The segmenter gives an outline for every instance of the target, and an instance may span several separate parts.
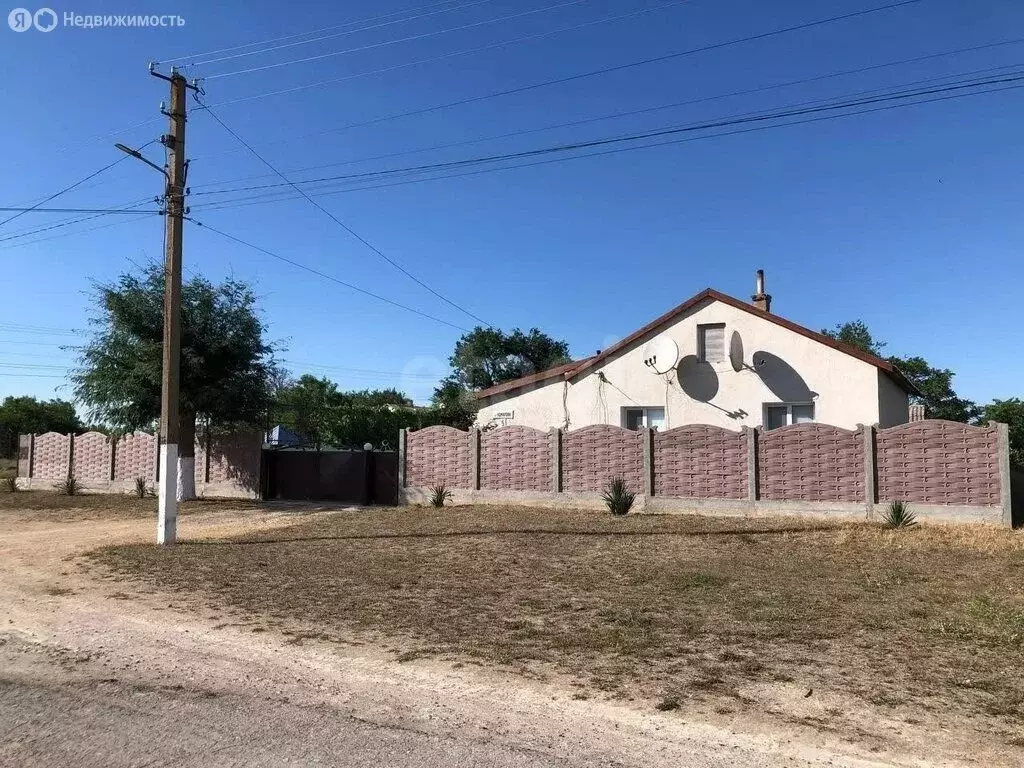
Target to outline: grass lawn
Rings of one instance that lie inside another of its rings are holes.
[[[154,498],[139,498],[133,494],[82,494],[71,497],[52,491],[41,490],[10,492],[0,486],[0,520],[13,521],[63,521],[67,522],[119,518],[156,518],[158,501]],[[259,502],[247,500],[199,499],[179,504],[179,515],[185,515],[201,511],[258,508]]]
[[[299,643],[304,638],[397,640],[406,656],[431,655],[499,662],[529,673],[565,672],[581,685],[581,697],[601,690],[610,695],[650,697],[666,710],[692,699],[742,709],[749,691],[760,685],[838,692],[878,707],[975,719],[977,726],[1012,738],[1024,725],[1024,538],[1005,529],[931,526],[892,532],[867,524],[835,524],[793,519],[751,519],[640,515],[620,519],[596,513],[485,507],[442,509],[391,509],[317,516],[255,539],[190,542],[166,550],[147,545],[104,548],[89,555],[118,579],[133,578],[248,618],[257,630],[280,630]]]

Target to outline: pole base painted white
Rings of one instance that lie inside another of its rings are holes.
[[[179,457],[177,461],[177,480],[176,497],[178,501],[192,500],[196,498],[195,475],[195,457]]]
[[[160,546],[174,544],[176,539],[177,497],[178,473],[177,460],[178,448],[177,444],[164,444],[160,446],[159,465],[158,514],[157,542]]]

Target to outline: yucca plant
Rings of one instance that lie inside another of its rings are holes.
[[[629,490],[623,477],[618,477],[611,480],[607,488],[603,494],[603,498],[610,512],[614,515],[628,515],[637,495]]]
[[[146,479],[142,477],[137,477],[135,480],[135,492],[138,498],[142,499],[146,497],[148,491],[146,481]]]
[[[73,474],[63,481],[58,487],[59,491],[62,495],[71,496],[79,495],[83,489],[81,484]]]
[[[14,493],[18,491],[17,481],[16,477],[7,477],[3,479],[3,486],[6,491]]]
[[[893,529],[908,528],[917,525],[916,515],[905,502],[897,500],[890,503],[883,517],[885,527]]]
[[[431,507],[440,508],[444,507],[446,501],[452,499],[452,492],[446,488],[445,484],[440,484],[433,487],[430,499]]]

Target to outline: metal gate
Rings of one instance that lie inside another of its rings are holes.
[[[261,489],[263,498],[269,500],[323,500],[366,505],[370,504],[393,505],[398,503],[398,458],[396,452],[341,449],[325,449],[320,451],[297,448],[264,449],[262,467]]]

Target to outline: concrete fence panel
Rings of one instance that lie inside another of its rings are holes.
[[[208,463],[209,477],[208,483],[212,486],[232,486],[255,492],[259,487],[262,444],[262,434],[255,432],[240,432],[223,435],[212,434],[209,441],[209,457],[207,457],[204,439],[197,440],[196,455],[196,479],[198,483],[206,482],[206,467]]]
[[[75,437],[71,474],[84,482],[92,479],[106,481],[110,480],[112,440],[100,432],[89,432]]]
[[[643,478],[643,433],[609,425],[595,425],[564,433],[563,438],[563,487],[566,492],[590,492],[604,490],[613,478],[622,477],[631,491],[643,493],[645,486]]]
[[[927,420],[879,430],[876,439],[878,496],[880,502],[899,500],[922,503],[946,505],[998,506],[1001,502],[999,431],[995,425],[980,427],[942,420]]]
[[[523,426],[507,426],[481,433],[481,488],[489,490],[507,490],[548,492],[552,487],[552,441],[550,433]]]
[[[747,463],[747,434],[709,425],[687,425],[662,432],[656,432],[654,436],[654,492],[656,496],[707,499],[746,499],[748,494]]]
[[[156,459],[157,437],[142,431],[122,436],[115,445],[114,469],[114,480],[121,482],[133,482],[138,478],[143,478],[149,483],[155,482],[156,473]]]
[[[470,456],[470,433],[446,426],[434,426],[408,433],[406,449],[406,485],[412,487],[431,487],[442,483],[449,488],[469,489],[471,485]]]
[[[35,479],[59,481],[65,480],[69,475],[70,446],[71,436],[50,432],[34,437],[34,454],[32,475]]]
[[[865,429],[850,431],[824,424],[809,423],[783,427],[762,433],[758,442],[758,463],[760,498],[766,500],[812,502],[862,502],[865,497],[864,447]]]

